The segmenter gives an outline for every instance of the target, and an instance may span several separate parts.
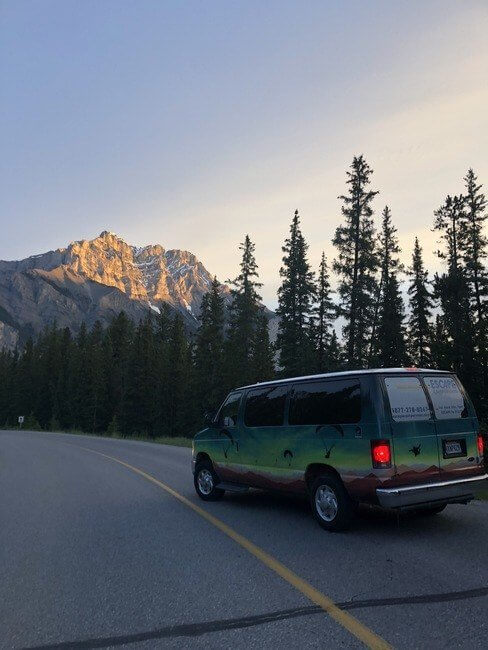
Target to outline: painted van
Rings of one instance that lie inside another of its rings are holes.
[[[331,373],[267,382],[232,390],[216,414],[207,417],[206,428],[195,435],[192,451],[192,467],[196,492],[204,501],[221,498],[225,491],[240,491],[257,488],[309,495],[313,514],[320,525],[330,531],[348,527],[358,503],[368,503],[395,509],[413,509],[433,514],[441,512],[449,503],[467,503],[473,499],[475,489],[488,478],[483,464],[483,440],[473,405],[458,379],[453,373],[433,370],[393,368]]]

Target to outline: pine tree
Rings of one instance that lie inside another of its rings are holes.
[[[348,194],[338,197],[343,201],[342,212],[345,222],[337,228],[333,241],[338,251],[338,257],[334,260],[333,267],[340,278],[338,293],[340,298],[340,314],[344,316],[346,323],[343,329],[345,344],[346,363],[349,368],[366,367],[368,359],[368,348],[374,315],[377,286],[375,275],[378,267],[378,261],[375,246],[375,234],[372,217],[373,213],[371,203],[378,192],[368,189],[372,171],[362,155],[353,159],[351,171],[347,173]]]
[[[488,297],[488,273],[485,262],[488,255],[488,239],[484,231],[484,224],[488,218],[486,197],[481,191],[482,185],[477,183],[477,177],[471,167],[464,178],[466,190],[465,201],[465,222],[463,226],[461,246],[466,270],[467,281],[472,285],[477,320],[481,323],[484,319],[484,304]]]
[[[6,374],[4,379],[5,395],[5,402],[6,408],[5,421],[9,422],[12,426],[17,426],[18,416],[22,415],[26,416],[31,413],[36,403],[37,399],[35,394],[31,405],[25,402],[21,404],[23,396],[21,392],[21,386],[19,382],[19,371],[20,355],[17,347],[13,352],[10,353],[5,368]],[[38,385],[37,367],[33,375],[35,383],[34,386]],[[34,352],[35,364],[37,366],[37,351]]]
[[[106,359],[109,363],[108,370],[108,390],[111,404],[112,418],[115,414],[123,435],[127,435],[131,432],[127,429],[128,404],[127,397],[129,381],[129,364],[134,334],[134,325],[123,311],[113,319],[108,328],[106,335],[109,339],[107,345],[111,351],[111,358]]]
[[[464,220],[461,233],[461,246],[465,269],[466,280],[470,289],[471,317],[474,324],[475,345],[481,368],[484,395],[488,397],[488,327],[486,311],[486,306],[488,298],[488,272],[485,261],[488,254],[488,239],[484,231],[484,225],[488,218],[486,197],[481,191],[482,185],[478,184],[474,171],[470,168],[464,178],[466,190],[465,201]]]
[[[13,418],[12,413],[15,412],[16,406],[13,406],[11,402],[20,403],[19,399],[12,387],[13,372],[12,371],[12,353],[3,348],[0,351],[0,427],[10,425]],[[32,349],[33,344],[32,339],[30,339],[30,345]],[[21,411],[18,415],[25,415]],[[31,388],[34,389],[33,383]]]
[[[39,339],[37,348],[39,357],[38,361],[37,382],[37,387],[32,415],[39,421],[40,426],[47,429],[53,416],[57,416],[59,401],[57,391],[59,374],[61,366],[61,338],[60,333],[55,323],[46,328]]]
[[[229,321],[225,354],[226,383],[229,389],[239,383],[246,384],[252,380],[252,346],[259,308],[260,296],[257,291],[262,285],[257,280],[258,275],[255,257],[255,246],[247,234],[244,241],[238,246],[242,253],[242,259],[240,265],[240,273],[234,280],[230,280],[232,299],[229,311]]]
[[[398,274],[402,269],[398,256],[401,250],[398,243],[397,230],[392,223],[391,212],[388,206],[385,207],[382,213],[382,228],[379,238],[379,246],[378,255],[381,267],[381,272],[377,335],[373,325],[371,347],[371,360],[381,367],[401,366],[405,365],[407,358],[404,331],[404,307],[399,285]]]
[[[89,345],[88,338],[89,334],[85,323],[83,322],[76,338],[71,362],[70,375],[70,393],[72,397],[72,422],[75,429],[81,431],[91,431],[92,423],[92,413],[90,408],[91,394],[89,363]]]
[[[165,417],[163,433],[172,436],[181,436],[188,435],[194,414],[192,409],[191,398],[191,352],[181,315],[177,314],[173,317],[168,344],[168,367],[166,391],[167,395]]]
[[[66,327],[62,331],[60,336],[61,358],[57,387],[57,407],[54,416],[62,430],[69,430],[73,427],[72,414],[72,400],[70,375],[74,344],[70,329]]]
[[[323,251],[320,264],[317,285],[316,332],[316,361],[315,365],[317,372],[324,372],[330,369],[331,361],[329,357],[330,350],[332,322],[336,313],[336,309],[332,300],[328,268],[325,254]]]
[[[434,213],[435,218],[434,223],[434,231],[440,232],[440,236],[441,242],[444,242],[444,249],[440,249],[436,252],[439,258],[447,261],[449,273],[453,275],[460,275],[461,271],[462,259],[461,246],[462,238],[463,222],[465,218],[464,210],[465,204],[465,200],[463,196],[452,196],[448,195],[445,201]]]
[[[444,320],[441,315],[437,315],[435,321],[434,328],[433,326],[430,345],[432,364],[434,368],[441,370],[452,370],[453,368],[452,362],[453,358],[452,343],[449,339],[449,335],[444,324]]]
[[[275,355],[274,346],[270,343],[268,320],[265,309],[261,308],[258,313],[257,318],[256,325],[253,336],[252,355],[252,382],[261,382],[273,379],[275,374]]]
[[[439,301],[442,311],[443,324],[452,343],[451,350],[453,355],[449,365],[458,373],[469,388],[473,387],[473,395],[476,391],[477,376],[475,358],[473,325],[471,320],[470,299],[469,287],[466,278],[462,255],[463,226],[465,203],[463,196],[447,196],[446,200],[435,213],[434,230],[440,232],[440,238],[444,245],[437,253],[440,258],[447,262],[447,273],[435,275],[435,296]]]
[[[24,416],[33,411],[34,405],[37,400],[36,396],[38,388],[38,377],[36,371],[36,351],[33,339],[29,338],[26,343],[24,348],[19,356],[16,366],[16,373],[9,378],[14,381],[16,387],[14,391],[10,391],[10,401],[13,402],[13,412]]]
[[[129,363],[129,368],[127,394],[127,401],[128,407],[126,417],[126,423],[131,434],[154,436],[156,432],[157,406],[157,399],[155,389],[157,378],[157,361],[155,345],[155,338],[151,312],[146,317],[140,321],[135,333]]]
[[[109,421],[108,406],[108,395],[106,373],[107,369],[105,363],[103,349],[104,330],[100,321],[96,321],[88,336],[88,341],[86,361],[89,386],[86,405],[87,415],[86,430],[90,432],[101,432],[105,431]]]
[[[327,351],[328,367],[328,371],[338,371],[343,369],[343,352],[342,347],[338,339],[335,329],[333,329],[331,334],[329,343]]]
[[[224,349],[224,301],[221,290],[221,285],[215,276],[210,291],[203,296],[201,305],[200,324],[196,335],[194,357],[194,394],[199,414],[215,410],[219,405],[225,395],[223,359]]]
[[[168,426],[169,397],[167,389],[170,371],[170,357],[169,353],[173,319],[169,305],[164,302],[160,307],[155,334],[156,346],[156,361],[157,377],[155,390],[157,414],[156,419],[156,430],[159,434],[166,435]]]
[[[430,346],[432,334],[429,320],[432,314],[433,301],[428,282],[428,274],[424,267],[422,252],[423,251],[416,236],[412,258],[412,265],[408,272],[411,282],[408,288],[410,311],[408,323],[409,352],[413,362],[419,367],[428,367],[431,362],[431,353]]]
[[[284,376],[295,376],[309,372],[310,366],[312,342],[309,329],[310,320],[313,316],[313,307],[316,291],[314,276],[307,259],[308,246],[301,231],[298,210],[296,210],[290,228],[290,234],[283,247],[283,265],[280,270],[282,283],[278,290],[278,308],[276,312],[280,319],[277,341],[277,347],[279,351],[279,362]]]

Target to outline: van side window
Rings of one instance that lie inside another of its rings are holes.
[[[361,398],[359,381],[354,379],[315,382],[295,385],[290,406],[289,425],[318,425],[358,423],[361,419]]]
[[[425,393],[418,377],[393,377],[385,378],[385,384],[390,404],[391,412],[394,421],[399,422],[426,420],[431,418],[430,410]]]
[[[223,427],[235,427],[237,424],[237,420],[240,402],[242,393],[238,392],[230,394],[225,401],[220,410],[218,420],[218,426]]]
[[[424,377],[424,381],[433,404],[435,415],[437,419],[460,419],[468,416],[467,410],[464,398],[454,378],[447,376],[442,377]]]
[[[286,398],[289,388],[286,386],[276,386],[274,387],[266,387],[250,390],[247,396],[244,418],[245,425],[249,427],[282,426],[284,419],[284,413]]]

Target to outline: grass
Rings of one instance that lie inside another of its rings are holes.
[[[192,443],[192,439],[187,437],[181,436],[169,437],[171,436],[163,436],[154,438],[146,436],[124,436],[116,434],[102,434],[90,433],[78,430],[64,431],[50,431],[38,429],[37,431],[41,431],[47,433],[59,433],[81,435],[109,439],[132,440],[146,442],[184,447],[191,447]],[[17,427],[9,427],[9,430],[22,430]],[[0,427],[0,429],[5,429],[5,427]]]

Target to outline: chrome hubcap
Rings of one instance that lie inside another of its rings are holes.
[[[335,493],[328,485],[323,485],[318,487],[315,494],[315,504],[317,512],[321,518],[328,522],[333,521],[337,514],[338,510],[338,501]]]
[[[214,486],[213,479],[211,472],[207,469],[202,469],[198,475],[198,484],[200,492],[207,497],[211,493]]]

